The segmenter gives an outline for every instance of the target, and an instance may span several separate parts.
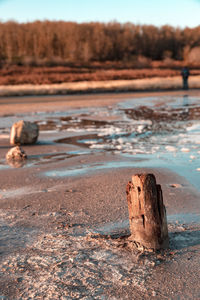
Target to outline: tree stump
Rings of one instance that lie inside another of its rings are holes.
[[[132,182],[129,182],[126,189],[128,205],[131,236],[131,239],[135,242],[137,246],[155,250],[161,249],[168,248],[169,244],[168,230],[167,226],[166,211],[163,201],[162,191],[160,185],[156,184],[156,180],[154,174],[137,174],[132,177]]]

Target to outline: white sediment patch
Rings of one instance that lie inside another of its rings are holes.
[[[143,265],[137,263],[133,258],[133,253],[122,250],[119,246],[120,240],[103,238],[96,234],[74,234],[73,229],[67,232],[61,231],[39,235],[32,244],[29,244],[28,251],[18,254],[11,255],[5,258],[0,265],[1,269],[7,277],[11,276],[15,279],[20,278],[22,283],[19,290],[19,299],[39,299],[44,297],[48,299],[107,299],[110,290],[114,288],[120,289],[132,286],[142,293],[146,291],[145,284],[145,280],[148,276],[150,267],[152,266],[150,261],[146,260]]]
[[[90,149],[104,149],[108,148],[108,145],[104,144],[95,144],[97,143],[93,144],[93,142],[90,146]]]
[[[185,153],[190,152],[190,149],[188,148],[181,148],[181,150],[180,148],[181,152],[187,152]]]
[[[4,199],[15,198],[31,194],[40,193],[44,192],[44,190],[42,190],[37,186],[32,187],[26,186],[23,187],[10,189],[6,189],[0,190],[0,198]]]
[[[190,157],[192,160],[196,159],[196,156],[192,155],[190,155]]]
[[[165,146],[165,149],[170,152],[174,152],[177,151],[177,148],[173,146],[167,145],[169,146]]]
[[[199,132],[200,128],[200,124],[195,122],[196,123],[194,123],[187,127],[187,131],[190,132]]]

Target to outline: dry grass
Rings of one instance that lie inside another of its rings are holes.
[[[160,68],[156,67],[139,69],[135,69],[113,68],[112,66],[86,67],[66,67],[62,66],[52,67],[39,67],[17,66],[8,66],[0,69],[0,85],[12,85],[31,84],[35,85],[52,84],[65,83],[69,82],[92,81],[122,80],[142,79],[147,78],[162,77],[172,77],[180,75],[180,69]],[[200,70],[196,69],[190,71],[192,75],[200,75]]]
[[[174,66],[174,68],[165,68],[158,64],[153,64],[151,68],[136,69],[130,68],[120,68],[120,65],[96,65],[84,67],[76,66],[71,67],[67,66],[44,67],[37,67],[9,65],[0,69],[0,96],[29,95],[67,94],[93,92],[116,91],[133,91],[138,90],[142,91],[149,90],[157,90],[182,89],[182,80],[180,74],[181,67]],[[190,88],[200,88],[200,69],[191,69],[189,81]]]

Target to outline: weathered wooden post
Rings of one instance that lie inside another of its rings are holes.
[[[131,236],[131,238],[139,247],[143,247],[156,250],[161,249],[168,248],[169,244],[168,230],[167,226],[166,211],[163,201],[162,191],[160,185],[156,184],[156,180],[154,174],[137,174],[132,177],[132,182],[129,182],[126,189],[128,205]]]

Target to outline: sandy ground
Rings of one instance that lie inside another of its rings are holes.
[[[121,161],[122,157],[108,153],[101,153],[80,155],[74,154],[84,150],[77,146],[46,142],[61,137],[61,133],[54,136],[47,132],[40,135],[38,145],[23,147],[28,155],[28,165],[22,168],[10,168],[5,161],[5,155],[10,148],[8,135],[2,136],[0,140],[0,158],[1,162],[0,177],[0,277],[0,299],[7,299],[178,299],[200,299],[200,222],[193,222],[193,218],[198,217],[200,210],[199,192],[184,178],[166,169],[119,168],[96,170],[79,174],[78,170],[76,176],[65,176],[61,177],[47,176],[49,171],[78,169],[80,165],[100,164],[104,162]],[[129,233],[128,214],[125,190],[127,182],[131,179],[131,175],[140,172],[153,172],[162,187],[164,195],[164,200],[169,218],[170,249],[160,253],[141,253],[131,247],[126,237]],[[141,97],[152,96],[159,93],[128,94],[123,94],[68,96],[5,98],[0,98],[0,112],[1,116],[30,113],[36,111],[45,111],[66,110],[91,106],[97,107],[108,105],[112,107],[117,103],[131,97]],[[189,91],[190,95],[199,96],[199,91]],[[171,95],[184,95],[184,92],[171,92]],[[129,158],[122,158],[128,162]],[[68,152],[75,153],[69,156]],[[185,220],[180,222],[179,217]]]

